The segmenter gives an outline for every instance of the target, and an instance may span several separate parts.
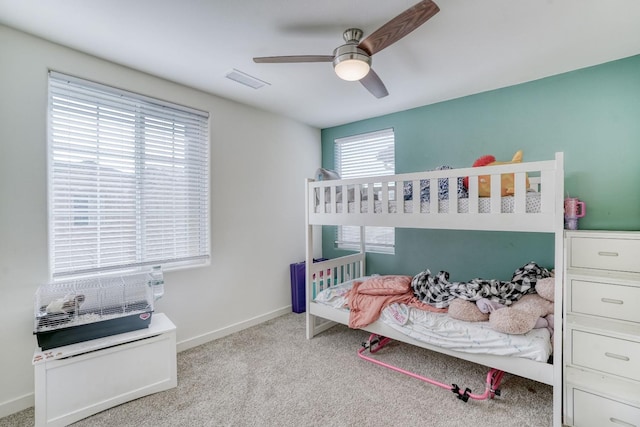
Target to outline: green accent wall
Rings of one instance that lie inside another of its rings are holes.
[[[525,162],[552,159],[556,151],[565,152],[565,193],[586,202],[586,216],[579,220],[579,229],[602,230],[640,230],[640,55],[632,57],[526,83],[322,130],[322,162],[324,167],[333,168],[333,146],[335,138],[392,127],[396,138],[396,173],[404,173],[433,169],[440,165],[468,168],[480,156],[491,153],[498,160],[509,160],[518,149],[523,149]],[[396,229],[396,255],[369,254],[367,273],[414,275],[428,267],[434,273],[441,270],[450,271],[452,280],[468,280],[474,277],[509,279],[514,270],[530,260],[547,267],[553,267],[553,235],[532,233],[501,233],[431,230]],[[347,253],[334,249],[335,227],[323,227],[323,255],[332,258]]]

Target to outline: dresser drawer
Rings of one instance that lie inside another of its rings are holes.
[[[640,287],[630,286],[569,278],[570,294],[570,309],[572,312],[640,323]]]
[[[640,408],[633,407],[607,398],[577,389],[573,389],[573,407],[574,411],[573,424],[576,427],[640,427]]]
[[[635,380],[640,382],[640,343],[577,330],[571,330],[572,343],[571,354],[571,360],[572,364],[623,377]]]
[[[619,238],[609,237],[605,238],[572,236],[568,263],[570,268],[583,268],[630,272],[640,272],[640,237],[636,239],[630,238]]]

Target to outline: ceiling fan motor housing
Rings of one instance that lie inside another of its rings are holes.
[[[348,43],[335,49],[334,54],[333,66],[338,76],[345,80],[354,81],[362,79],[369,71],[371,64],[371,57],[363,50],[358,48],[356,44]]]
[[[360,80],[368,74],[371,64],[371,56],[366,52],[358,47],[359,42],[363,34],[362,30],[355,28],[349,28],[342,34],[346,44],[335,49],[333,53],[334,57],[333,62],[334,69],[337,75],[344,80],[351,81]]]

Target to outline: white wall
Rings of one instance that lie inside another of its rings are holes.
[[[165,273],[165,296],[156,304],[156,311],[165,313],[177,325],[179,349],[187,348],[289,311],[291,307],[288,264],[305,259],[303,179],[312,175],[320,163],[320,130],[295,121],[172,83],[0,26],[0,417],[33,405],[33,370],[31,362],[36,343],[33,331],[33,296],[37,286],[48,281],[46,148],[47,70],[51,69],[211,112],[211,223],[212,263],[207,267]]]

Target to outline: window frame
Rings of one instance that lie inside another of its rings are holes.
[[[158,265],[167,270],[208,265],[210,261],[210,166],[209,113],[54,71],[49,71],[47,125],[49,264],[50,278],[55,281],[134,271]],[[87,245],[94,245],[92,253],[81,260],[81,251],[73,248],[83,227],[87,230]],[[108,250],[105,235],[110,225],[114,237]],[[113,255],[120,244],[122,253],[114,255],[111,261],[105,261],[107,251]],[[109,119],[110,130],[105,132],[107,112],[114,114]],[[113,214],[114,210],[128,210],[124,213]],[[111,201],[111,211],[105,206]],[[108,183],[107,174],[113,182]]]

